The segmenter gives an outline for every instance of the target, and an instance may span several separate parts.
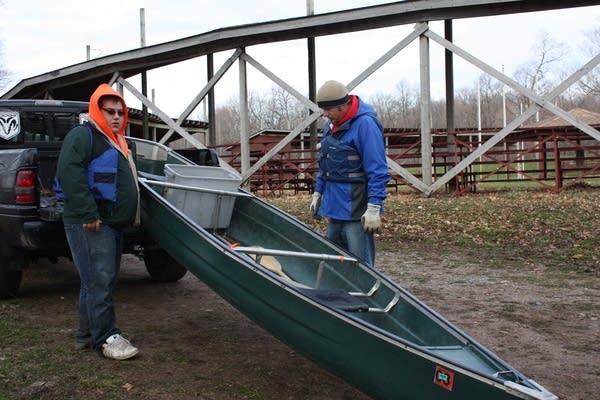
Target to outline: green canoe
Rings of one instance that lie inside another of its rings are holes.
[[[142,223],[153,238],[179,262],[226,300],[258,324],[299,352],[376,399],[414,400],[433,399],[479,400],[522,399],[558,399],[554,395],[516,370],[377,270],[372,270],[300,221],[249,193],[238,189],[239,178],[234,171],[221,167],[197,166],[165,147],[148,141],[134,139],[142,199]]]

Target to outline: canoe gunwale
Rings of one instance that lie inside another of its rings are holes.
[[[149,179],[146,177],[139,177],[138,181],[147,183],[147,184],[165,187],[168,188],[177,189],[200,192],[221,195],[237,197],[252,197],[252,195],[241,191],[236,192],[223,190],[212,189],[180,184],[154,179]]]

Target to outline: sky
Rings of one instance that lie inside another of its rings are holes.
[[[230,26],[303,16],[307,13],[307,0],[227,0],[215,1],[195,0],[105,0],[96,2],[63,0],[0,0],[0,66],[10,72],[10,82],[0,93],[7,91],[21,80],[85,61],[89,45],[92,59],[140,47],[140,8],[144,8],[146,46],[195,35]],[[454,43],[499,70],[504,69],[508,76],[534,57],[533,47],[544,30],[552,40],[566,44],[569,52],[559,69],[572,72],[592,57],[585,52],[586,33],[600,26],[600,5],[562,10],[454,20]],[[317,86],[330,78],[348,83],[414,29],[412,24],[396,27],[316,38]],[[154,91],[155,103],[172,117],[178,116],[206,84],[206,57],[202,57],[148,72],[148,92]],[[307,93],[308,81],[306,39],[247,47],[247,53],[274,73],[302,93]],[[393,94],[401,80],[418,87],[419,67],[418,42],[414,42],[353,91],[365,98],[377,94]],[[443,48],[432,42],[431,47],[431,84],[433,97],[444,95]],[[215,89],[217,106],[238,97],[238,69],[235,63]],[[313,0],[316,14],[390,2],[362,0]],[[481,72],[455,56],[455,85],[457,89],[473,85]],[[249,90],[259,93],[268,93],[276,84],[248,65]],[[214,54],[215,72],[233,52],[228,51]],[[433,31],[443,37],[443,22],[433,22],[429,25]],[[140,106],[126,94],[130,106]],[[139,78],[133,77],[130,81],[139,88]]]

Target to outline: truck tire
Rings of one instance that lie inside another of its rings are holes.
[[[22,270],[14,267],[18,260],[6,257],[1,257],[0,266],[0,299],[12,298],[17,296],[22,279]]]
[[[163,249],[154,249],[150,250],[145,250],[143,257],[146,268],[152,279],[159,282],[174,282],[182,278],[187,273],[187,269],[180,264]]]

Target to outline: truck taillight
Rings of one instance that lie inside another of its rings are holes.
[[[36,178],[36,174],[34,170],[21,170],[17,172],[15,187],[15,199],[16,203],[21,204],[28,204],[35,203],[36,198],[35,193]]]

